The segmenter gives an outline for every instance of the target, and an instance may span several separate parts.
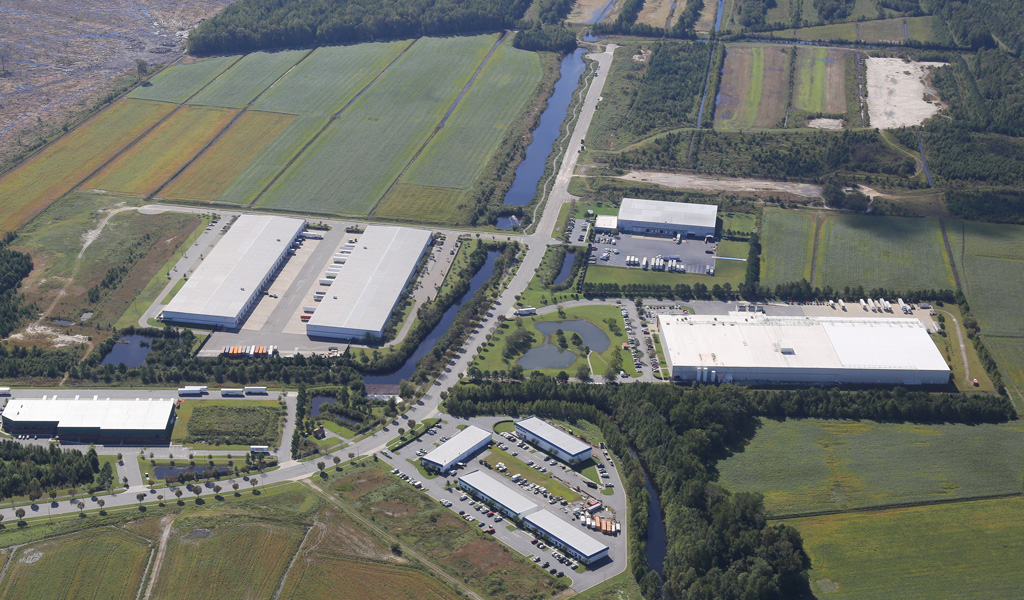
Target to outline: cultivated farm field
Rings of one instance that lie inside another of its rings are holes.
[[[933,16],[921,16],[867,21],[857,23],[851,22],[776,31],[771,33],[772,37],[785,40],[796,39],[806,41],[844,41],[849,42],[860,41],[869,43],[888,42],[900,43],[906,40],[908,35],[911,41],[924,42],[933,42],[935,38],[932,26]],[[903,30],[906,23],[906,32]]]
[[[150,555],[150,545],[130,534],[111,528],[95,528],[70,535],[24,545],[11,557],[11,562],[0,586],[0,598],[14,600],[48,600],[65,598],[79,600],[126,600],[135,599]]]
[[[818,511],[1010,494],[1019,491],[1024,468],[1024,425],[1018,422],[994,425],[934,425],[894,424],[807,419],[780,421],[765,420],[746,448],[718,465],[723,485],[730,490],[764,493],[766,509],[773,515],[787,515]]]
[[[185,598],[232,598],[271,599],[306,531],[296,525],[269,521],[250,522],[240,519],[232,521],[212,521],[197,515],[193,517],[179,517],[174,523],[167,546],[167,553],[153,589],[152,598],[174,600]]]
[[[180,64],[162,71],[128,94],[129,98],[160,101],[180,104],[185,102],[213,81],[239,60],[241,56],[226,56],[203,59]]]
[[[142,139],[111,162],[83,185],[84,188],[146,195],[156,191],[224,129],[237,114],[236,110],[208,107],[182,107],[152,130]]]
[[[183,171],[161,190],[160,195],[165,198],[212,201],[216,199],[249,167],[249,160],[257,156],[283,132],[291,126],[296,117],[289,115],[256,111],[246,111],[217,139]]]
[[[311,52],[306,50],[294,50],[273,53],[255,52],[244,56],[210,84],[189,100],[189,104],[213,106],[228,108],[242,108],[254,100],[298,62]]]
[[[715,111],[715,127],[726,130],[776,127],[784,119],[788,95],[789,53],[780,47],[759,45],[730,45],[727,49]]]
[[[795,109],[811,113],[841,114],[846,112],[845,65],[850,54],[835,49],[799,47],[797,51],[793,105]]]
[[[815,221],[805,213],[775,209],[767,209],[763,212],[760,239],[762,245],[761,264],[761,281],[766,285],[772,286],[783,283],[798,281],[802,279],[810,280],[814,246]]]
[[[301,600],[336,600],[339,596],[339,590],[344,590],[344,597],[372,600],[456,600],[459,596],[441,584],[417,570],[407,567],[370,563],[340,557],[304,552],[298,559],[289,573],[279,598]]]
[[[872,512],[845,514],[787,520],[787,524],[799,530],[812,564],[809,574],[814,592],[819,599],[889,600],[893,598],[930,600],[936,598],[1002,599],[1016,597],[1024,587],[1024,572],[1018,566],[1024,563],[1024,524],[1020,517],[1024,509],[1024,498],[1014,498],[977,501]]]
[[[137,138],[169,114],[175,107],[170,104],[130,100],[122,100],[114,104],[0,178],[0,230],[10,231],[27,222],[60,197],[68,192]]]
[[[258,204],[270,208],[288,208],[320,213],[367,214],[400,176],[443,118],[497,39],[493,34],[461,38],[423,38],[417,41],[392,67],[317,138],[267,191]]]
[[[821,230],[818,243],[818,253],[813,284],[819,287],[830,286],[837,290],[846,286],[862,286],[866,289],[881,288],[900,290],[953,289],[954,282],[937,220],[855,215],[835,215],[827,218]]]

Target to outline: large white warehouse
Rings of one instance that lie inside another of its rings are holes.
[[[65,441],[80,441],[114,443],[166,442],[170,437],[175,418],[175,399],[151,399],[141,400],[85,398],[76,395],[74,399],[60,399],[56,395],[39,399],[12,399],[2,413],[3,430],[11,434],[22,434],[40,436],[58,436]]]
[[[706,382],[768,382],[777,383],[939,385],[948,383],[950,370],[922,323],[915,319],[892,318],[790,317],[768,316],[757,313],[734,313],[727,316],[697,315],[660,315],[659,322],[666,356],[673,378]]]
[[[234,328],[240,326],[246,314],[255,304],[266,286],[286,260],[289,248],[304,229],[306,221],[302,219],[250,214],[238,217],[162,312],[163,320]]]
[[[700,238],[715,234],[717,217],[717,205],[658,201],[632,198],[622,198],[616,225],[621,232],[667,236],[674,236],[678,234]]]
[[[490,432],[475,426],[470,425],[441,445],[425,455],[421,459],[421,464],[427,469],[436,471],[445,474],[457,463],[461,462],[477,451],[487,446],[492,440]]]
[[[561,430],[536,417],[530,417],[515,423],[516,435],[540,449],[565,462],[575,464],[591,458],[591,446]]]
[[[351,250],[350,255],[329,288],[325,297],[307,324],[307,336],[337,339],[358,339],[370,335],[380,338],[393,309],[413,274],[420,259],[432,239],[431,231],[402,227],[373,225],[368,227]]]

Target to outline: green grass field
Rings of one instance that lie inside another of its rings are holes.
[[[1004,599],[1019,596],[1024,586],[1024,572],[1019,567],[1024,561],[1024,520],[1024,499],[1018,498],[969,502],[946,505],[799,519],[785,522],[800,531],[813,568],[809,573],[813,590],[819,599],[889,600],[893,598],[930,600],[936,598]]]
[[[456,600],[459,596],[441,584],[415,569],[397,566],[371,563],[331,556],[315,555],[305,556],[297,562],[290,572],[282,590],[281,599],[334,600],[339,597],[339,590],[344,590],[345,597],[373,600]]]
[[[1018,226],[949,221],[947,225],[947,236],[972,310],[980,321],[983,330],[987,335],[1019,337],[1024,329],[1024,318],[1017,303],[1024,293],[1024,278],[1009,275],[1021,273],[1024,266],[1024,227]]]
[[[838,290],[848,286],[862,285],[867,289],[878,287],[898,290],[951,289],[954,283],[937,220],[888,217],[875,217],[845,214],[830,216],[824,223],[820,235],[814,285],[819,287],[830,286]]]
[[[410,44],[409,40],[384,43],[371,43],[348,46],[322,47],[315,51],[259,98],[252,108],[265,111],[328,116],[337,113],[390,64]]]
[[[232,409],[255,407],[271,409],[279,409],[279,403],[274,400],[226,400],[214,399],[210,400],[204,399],[185,399],[176,411],[177,417],[172,434],[172,440],[179,441],[183,440],[188,436],[189,427],[194,411],[200,407],[214,407]]]
[[[18,549],[0,586],[0,598],[23,600],[46,600],[63,598],[79,600],[127,600],[135,598],[150,554],[149,544],[125,532],[107,528],[96,528],[56,539],[30,543]]]
[[[470,190],[412,185],[399,182],[394,185],[372,211],[372,217],[380,219],[449,225],[468,222],[472,217],[475,207]],[[418,159],[413,166],[420,164]]]
[[[122,100],[114,104],[71,132],[48,146],[0,178],[0,231],[13,230],[26,223],[59,198],[71,190],[83,180],[174,109],[173,105],[161,103],[130,100]]]
[[[255,111],[245,111],[229,129],[208,147],[206,151],[168,184],[158,195],[168,198],[211,201],[217,199],[250,165],[249,161],[258,155],[295,121],[295,116]]]
[[[213,82],[189,100],[189,104],[215,106],[229,108],[242,108],[254,100],[293,66],[311,51],[305,50],[295,50],[271,53],[257,52],[246,55],[232,66]]]
[[[781,422],[766,420],[745,450],[718,464],[722,484],[732,491],[756,491],[764,494],[766,509],[776,515],[983,496],[1019,492],[1024,471],[1024,425],[1020,421],[998,425],[927,425],[811,420],[792,420]]]
[[[479,176],[491,156],[539,83],[542,73],[537,53],[516,50],[508,43],[503,43],[495,51],[443,127],[403,177],[401,182],[416,185],[464,189],[468,189]]]
[[[176,103],[183,103],[202,89],[220,75],[238,60],[240,56],[224,56],[204,59],[177,65],[166,69],[155,75],[151,79],[128,94],[129,98],[153,100]]]
[[[932,25],[933,16],[920,16],[866,21],[858,23],[851,22],[784,30],[772,32],[771,36],[777,39],[797,39],[807,41],[841,41],[852,42],[858,40],[857,30],[859,25],[861,42],[902,42],[906,39],[903,27],[905,21],[910,39],[919,42],[931,42],[935,41]],[[804,1],[805,6],[810,3]]]
[[[151,194],[169,179],[219,133],[238,114],[236,110],[207,107],[183,107],[156,127],[134,146],[123,153],[83,185],[87,189],[96,189],[126,193]]]
[[[589,267],[586,274],[586,283],[617,283],[621,285],[636,284],[674,285],[683,284],[692,285],[700,282],[710,288],[716,284],[723,285],[728,282],[735,288],[745,280],[746,263],[741,261],[716,261],[714,276],[702,274],[687,273],[686,274],[646,270],[634,267],[630,268],[595,265]],[[745,242],[736,244],[732,253],[738,257],[746,258],[748,250],[740,247],[748,247]]]
[[[435,128],[496,40],[494,35],[470,37],[418,40],[406,54],[313,143],[267,192],[260,202],[261,206],[334,214],[367,214],[397,179]]]
[[[214,522],[195,516],[191,518],[179,517],[175,522],[167,546],[167,554],[153,589],[153,599],[210,598],[234,598],[269,599],[273,597],[277,587],[300,543],[306,531],[295,525],[271,521],[249,522],[241,519],[227,522]],[[211,502],[212,493],[206,490],[207,502]]]

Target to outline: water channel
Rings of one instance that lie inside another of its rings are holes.
[[[494,262],[499,253],[493,251],[488,253],[487,259],[476,275],[471,278],[469,288],[466,295],[461,298],[444,313],[439,323],[426,337],[400,368],[390,373],[382,375],[370,375],[364,376],[364,383],[372,390],[374,386],[397,386],[401,381],[409,379],[415,371],[417,362],[426,354],[432,350],[438,340],[451,326],[464,299],[473,295],[494,273]],[[384,391],[378,387],[377,391]]]
[[[650,481],[650,477],[642,463],[640,463],[644,478],[644,484],[650,499],[645,557],[649,567],[663,577],[664,562],[667,552],[666,530],[658,494]],[[630,446],[630,453],[640,461],[634,449]]]
[[[533,138],[526,151],[525,157],[516,170],[513,182],[504,199],[504,204],[512,206],[525,206],[532,201],[537,192],[537,188],[561,130],[561,125],[565,118],[574,93],[586,65],[582,57],[587,50],[579,47],[570,55],[565,56],[561,62],[559,79],[556,83],[537,127],[532,133]],[[517,224],[511,217],[500,217],[495,225],[500,229],[510,229]]]
[[[121,337],[111,350],[104,358],[100,365],[105,365],[109,364],[116,365],[123,363],[127,367],[138,367],[143,365],[147,356],[152,350],[151,346],[153,338],[141,335],[130,335]]]
[[[602,352],[609,347],[610,341],[607,335],[597,326],[587,320],[573,320],[535,323],[533,327],[546,337],[555,333],[558,329],[562,329],[568,339],[573,332],[579,334],[583,341],[583,345],[588,347],[595,352]],[[517,362],[526,370],[547,368],[552,369],[559,369],[568,367],[576,361],[578,355],[568,350],[563,349],[548,341],[542,346],[528,350]]]
[[[565,282],[568,278],[572,271],[572,268],[576,257],[575,253],[566,252],[562,265],[558,274],[553,281],[551,285],[559,285]]]

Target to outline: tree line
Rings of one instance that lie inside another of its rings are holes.
[[[10,249],[10,245],[14,240],[16,236],[14,232],[7,232],[0,242],[0,337],[7,337],[32,313],[33,307],[25,303],[23,296],[17,293],[24,279],[31,273],[33,266],[31,258],[28,254]]]
[[[535,21],[532,27],[519,30],[513,38],[513,46],[519,49],[531,51],[550,51],[565,54],[573,52],[577,47],[576,34],[570,29],[557,25],[544,25],[539,21]]]
[[[91,448],[85,453],[75,449],[61,449],[58,445],[42,446],[26,445],[10,440],[1,440],[0,445],[0,499],[27,496],[33,503],[49,491],[62,493],[65,488],[88,487],[90,491],[100,488],[107,488],[112,484],[114,475],[108,462],[101,468],[95,449]]]
[[[1006,398],[988,395],[934,394],[900,388],[853,391],[819,388],[787,390],[757,390],[733,385],[685,387],[643,384],[624,386],[593,386],[582,384],[559,384],[554,378],[538,375],[525,382],[485,382],[464,384],[454,388],[445,401],[448,412],[461,417],[488,414],[521,416],[534,414],[567,420],[585,419],[599,425],[622,468],[630,504],[630,528],[629,550],[634,575],[646,598],[794,598],[810,594],[807,572],[810,564],[798,532],[785,524],[769,524],[760,494],[730,492],[717,483],[716,462],[743,448],[755,432],[760,418],[846,418],[896,422],[1003,422],[1013,417],[1013,408]],[[646,514],[636,510],[635,499],[645,511],[642,466],[646,468],[660,497],[668,537],[663,581],[644,561]],[[630,451],[635,449],[639,461],[635,463]]]
[[[521,19],[531,0],[240,0],[199,25],[188,37],[188,49],[191,54],[233,53],[282,48],[355,43],[386,39],[437,36],[508,29]]]

